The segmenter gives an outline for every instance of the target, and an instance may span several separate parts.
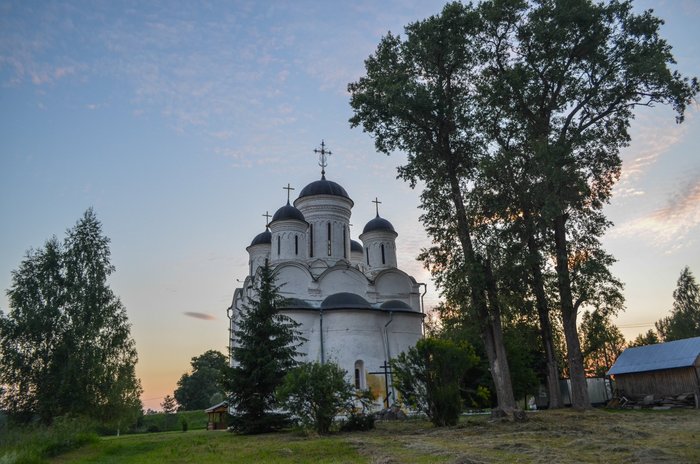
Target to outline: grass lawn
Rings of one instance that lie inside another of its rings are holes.
[[[252,436],[239,436],[224,432],[192,431],[110,437],[54,459],[52,463],[148,463],[157,462],[180,463],[305,463],[456,463],[467,464],[501,462],[540,463],[568,463],[591,462],[700,463],[700,410],[652,411],[617,411],[595,410],[580,413],[569,410],[533,412],[526,423],[493,422],[486,416],[466,417],[455,427],[437,429],[423,421],[379,423],[374,431],[331,435],[327,437],[305,437],[292,432]]]

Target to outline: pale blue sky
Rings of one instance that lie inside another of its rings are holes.
[[[328,177],[344,186],[355,202],[353,239],[374,213],[373,197],[380,197],[382,213],[398,230],[399,265],[424,282],[430,279],[414,257],[428,243],[418,221],[418,194],[394,177],[403,156],[376,155],[371,138],[347,124],[351,114],[345,85],[363,74],[363,62],[387,31],[400,32],[405,24],[441,11],[443,1],[348,2],[186,2],[0,2],[0,288],[8,289],[11,275],[27,249],[40,246],[53,234],[60,236],[92,205],[112,242],[113,263],[118,267],[111,285],[127,307],[140,358],[137,372],[144,384],[146,405],[155,408],[189,366],[190,358],[209,349],[227,349],[226,310],[237,282],[246,275],[246,246],[264,227],[263,212],[272,212],[286,201],[285,184],[299,189],[320,176],[313,151],[324,138],[334,154],[329,158]],[[613,270],[626,283],[627,310],[618,321],[628,339],[647,329],[670,309],[675,281],[686,263],[700,277],[700,159],[700,124],[696,105],[681,126],[675,125],[672,114],[662,108],[640,111],[633,126],[633,145],[624,152],[624,172],[608,215],[617,225],[604,242],[619,261]],[[700,1],[637,1],[638,8],[653,8],[667,23],[662,30],[674,48],[681,73],[700,76]],[[186,312],[209,314],[209,320],[187,317]],[[1,295],[0,309],[7,311],[7,299]],[[426,301],[433,304],[438,296],[433,290]]]

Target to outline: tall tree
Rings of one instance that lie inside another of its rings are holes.
[[[661,342],[657,334],[653,329],[649,329],[646,333],[638,335],[629,345],[629,347],[635,347],[656,344]]]
[[[489,254],[475,242],[474,225],[478,220],[471,197],[476,166],[486,149],[472,123],[475,119],[472,94],[477,66],[478,44],[470,40],[477,31],[479,19],[471,8],[458,4],[448,4],[441,14],[406,26],[406,39],[389,34],[382,39],[375,53],[365,61],[366,76],[348,86],[355,115],[350,119],[352,126],[360,125],[375,137],[375,146],[381,152],[388,154],[398,149],[408,153],[407,163],[399,169],[399,176],[415,187],[419,181],[425,184],[421,196],[422,220],[435,245],[423,255],[444,295],[448,300],[475,315],[481,326],[481,333],[491,370],[500,410],[511,416],[516,408],[501,325],[501,310]]]
[[[43,250],[30,251],[13,275],[12,287],[8,291],[11,310],[7,316],[0,314],[0,352],[3,368],[0,372],[0,383],[8,386],[2,397],[2,405],[12,412],[26,417],[37,415],[48,424],[58,415],[72,414],[88,416],[104,422],[117,424],[135,417],[141,409],[140,396],[141,388],[135,373],[137,355],[125,309],[106,281],[114,270],[110,262],[109,238],[102,234],[101,225],[90,208],[68,233],[62,245],[55,237],[48,241]]]
[[[223,393],[221,382],[221,377],[227,365],[226,357],[220,352],[213,350],[209,350],[204,353],[191,359],[191,364],[192,372],[183,374],[177,383],[178,387],[174,392],[174,397],[177,401],[181,409],[187,411],[201,409],[205,409],[212,405],[211,399],[217,393]]]
[[[266,265],[260,269],[255,287],[255,297],[251,297],[241,312],[241,317],[236,328],[233,332],[235,342],[231,353],[234,366],[226,369],[223,384],[229,395],[230,405],[234,411],[231,424],[238,431],[244,433],[262,433],[282,427],[287,423],[286,415],[278,411],[278,405],[275,393],[286,373],[296,365],[297,349],[303,340],[297,330],[298,324],[288,317],[277,312],[285,300],[280,295],[271,269]]]
[[[536,216],[552,239],[559,301],[567,347],[567,357],[572,384],[572,405],[577,408],[590,407],[577,328],[577,313],[572,286],[571,264],[577,253],[571,242],[577,226],[571,219],[576,214],[587,233],[599,238],[609,225],[601,213],[602,206],[609,200],[612,187],[620,172],[619,150],[629,143],[628,127],[635,107],[669,103],[676,110],[678,123],[682,121],[685,108],[698,91],[697,79],[691,81],[668,69],[674,62],[670,47],[659,35],[660,20],[647,11],[639,15],[633,14],[631,2],[614,0],[598,5],[589,0],[494,0],[483,2],[479,7],[484,19],[483,38],[487,48],[488,63],[480,91],[483,105],[497,112],[496,125],[489,130],[503,149],[513,144],[516,148],[504,162],[526,165],[528,184],[537,195]]]
[[[610,320],[609,314],[601,310],[595,310],[591,312],[585,311],[582,317],[580,330],[581,334],[584,360],[584,365],[588,376],[604,377],[617,358],[625,348],[625,339],[621,332]]]
[[[662,341],[670,341],[700,336],[700,288],[688,266],[686,266],[682,271],[673,294],[674,301],[670,316],[662,319],[655,324]]]

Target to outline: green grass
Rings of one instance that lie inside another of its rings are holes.
[[[45,462],[46,459],[98,441],[98,437],[94,429],[94,424],[80,419],[72,419],[58,418],[51,427],[39,426],[6,426],[0,429],[0,464],[31,464]]]
[[[184,418],[188,423],[188,429],[193,430],[206,429],[208,419],[207,414],[203,411],[186,411],[179,412],[175,415],[169,415],[167,416],[163,413],[151,414],[143,416],[143,420],[142,425],[137,429],[140,431],[146,431],[153,427],[162,432],[169,431],[181,431],[181,419]]]
[[[52,463],[221,463],[248,463],[252,462],[283,463],[484,463],[500,462],[545,463],[651,462],[700,463],[700,410],[646,411],[616,411],[594,410],[582,412],[559,410],[531,413],[526,423],[491,421],[488,416],[465,417],[456,427],[434,428],[429,422],[413,420],[378,424],[376,429],[368,432],[340,433],[324,437],[306,437],[294,432],[249,436],[242,436],[219,431],[199,431],[158,433],[104,438],[97,442],[53,459]]]

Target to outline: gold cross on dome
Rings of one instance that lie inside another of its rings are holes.
[[[383,202],[379,201],[377,197],[375,197],[375,200],[371,202],[374,203],[375,203],[376,210],[376,214],[377,218],[379,216],[378,211],[378,205],[382,203]]]
[[[283,187],[283,189],[287,190],[287,196],[288,196],[287,200],[287,204],[290,204],[290,194],[292,190],[295,190],[295,188],[292,188],[289,183],[288,183],[287,187]]]
[[[322,168],[322,179],[325,179],[325,168],[327,165],[327,157],[333,153],[329,150],[326,150],[323,138],[321,144],[321,149],[314,149],[313,152],[319,154],[319,164]]]

